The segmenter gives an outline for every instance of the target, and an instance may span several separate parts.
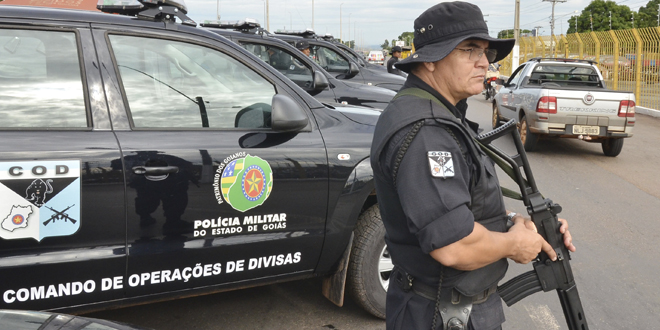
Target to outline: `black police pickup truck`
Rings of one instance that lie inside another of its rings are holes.
[[[346,66],[346,72],[338,75],[329,73],[313,60],[291,45],[284,41],[273,37],[269,32],[261,28],[256,21],[245,20],[232,22],[206,21],[200,25],[233,41],[242,46],[255,55],[272,66],[321,102],[339,103],[384,109],[396,94],[394,91],[387,89],[348,80],[358,74],[360,70],[355,70],[352,74]]]
[[[304,31],[289,31],[277,30],[272,36],[283,40],[293,45],[299,41],[307,41],[310,45],[311,54],[320,64],[326,71],[337,74],[338,78],[347,79],[352,81],[389,89],[396,92],[402,87],[406,79],[398,75],[393,75],[382,69],[376,69],[371,66],[361,67],[356,60],[354,60],[334,43],[323,40],[323,38],[317,36],[313,30],[309,29]],[[355,71],[357,75],[346,77],[341,77],[350,67],[350,71]]]
[[[106,0],[105,11],[127,13],[133,16],[71,10],[0,5],[0,153],[0,309],[67,310],[86,311],[313,277],[325,277],[324,294],[341,306],[346,282],[357,301],[373,314],[382,317],[390,265],[368,159],[373,130],[380,111],[364,108],[326,107],[273,68],[226,38],[195,26],[183,6],[174,7],[178,1],[146,0],[138,4],[115,7]]]

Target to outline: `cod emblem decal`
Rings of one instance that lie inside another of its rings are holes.
[[[80,160],[61,160],[59,161],[42,161],[0,162],[0,238],[8,240],[31,238],[40,241],[46,237],[65,236],[72,235],[78,231],[81,225],[80,218],[81,185],[80,178]]]
[[[243,157],[234,159],[229,162],[222,171],[221,180],[221,190],[222,198],[235,209],[242,212],[252,209],[263,204],[268,198],[273,186],[272,170],[269,163],[259,157],[247,154]]]

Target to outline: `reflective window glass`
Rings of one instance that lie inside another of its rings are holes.
[[[77,45],[75,33],[63,32],[5,29],[0,29],[0,128],[75,128],[88,127]]]
[[[268,45],[257,44],[248,42],[242,42],[241,45],[254,54],[279,71],[300,87],[310,89],[313,85],[313,79],[312,70],[304,64],[304,62],[296,55],[288,51],[281,48]]]
[[[318,46],[314,46],[312,49],[312,54],[316,60],[326,71],[335,73],[339,73],[343,74],[348,73],[350,68],[348,60],[333,50],[325,47]]]
[[[110,40],[117,63],[130,110],[134,128],[265,128],[270,127],[271,100],[276,91],[273,85],[255,72],[238,61],[219,51],[197,45],[174,41],[130,36],[111,35]]]

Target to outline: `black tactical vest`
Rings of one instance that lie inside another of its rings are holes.
[[[396,191],[390,180],[397,177],[392,173],[385,173],[379,162],[382,154],[393,136],[401,130],[421,121],[433,120],[450,128],[453,133],[458,135],[467,155],[474,163],[470,189],[471,197],[470,209],[476,221],[492,231],[506,232],[506,214],[502,196],[492,160],[482,151],[473,139],[476,133],[469,129],[438,100],[429,93],[417,88],[408,88],[399,92],[391,104],[395,104],[398,111],[384,111],[380,118],[374,134],[374,142],[372,146],[371,161],[376,183],[379,202],[384,222],[392,221],[404,214]],[[447,283],[443,282],[443,287],[452,286],[465,295],[473,296],[494,285],[504,276],[509,264],[505,258],[480,269],[466,272],[444,267],[444,275],[455,279]],[[388,241],[388,248],[397,266],[412,274],[420,274],[430,263],[440,265],[427,254],[423,257],[414,255],[421,252],[410,246],[390,244]],[[428,263],[424,266],[420,265],[420,259]]]

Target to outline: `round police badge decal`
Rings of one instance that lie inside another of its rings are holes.
[[[273,186],[272,170],[268,162],[258,157],[241,152],[226,158],[217,171],[215,185],[220,191],[216,195],[219,204],[223,200],[235,209],[242,212],[252,209],[261,205],[266,201],[269,196]]]

